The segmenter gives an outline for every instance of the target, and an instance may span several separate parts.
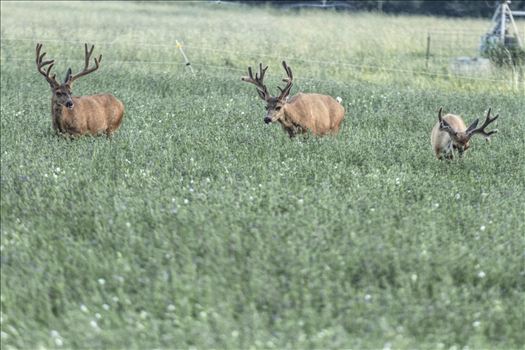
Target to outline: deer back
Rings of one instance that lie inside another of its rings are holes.
[[[344,118],[344,107],[331,96],[313,93],[299,93],[288,100],[284,107],[285,115],[291,122],[311,131],[317,135],[321,135],[329,133],[334,133],[338,132],[341,123]]]

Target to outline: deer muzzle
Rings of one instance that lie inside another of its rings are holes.
[[[272,122],[272,118],[270,116],[266,116],[264,119],[264,121],[267,125],[268,124]]]
[[[67,100],[65,104],[66,108],[71,109],[69,110],[73,109],[74,105],[73,101],[71,100]]]

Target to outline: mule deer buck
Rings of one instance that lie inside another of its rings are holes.
[[[477,128],[479,118],[475,119],[467,128],[462,118],[452,114],[448,114],[442,117],[442,108],[440,108],[438,114],[438,121],[433,128],[431,134],[431,143],[437,159],[453,159],[453,150],[457,148],[460,157],[462,157],[464,152],[470,147],[470,138],[475,134],[483,134],[488,141],[491,135],[496,133],[498,129],[488,132],[484,131],[486,127],[497,119],[500,115],[490,118],[491,108],[488,110],[485,121],[481,127]]]
[[[37,44],[36,49],[36,63],[38,71],[44,76],[50,85],[53,94],[51,102],[52,122],[53,128],[57,133],[69,136],[77,136],[87,134],[96,135],[101,134],[105,134],[109,137],[121,124],[124,112],[124,107],[123,103],[111,94],[101,94],[86,96],[73,96],[71,91],[73,82],[79,78],[95,71],[99,68],[102,55],[94,59],[95,66],[89,68],[89,61],[94,48],[94,44],[89,51],[86,43],[85,46],[85,65],[83,70],[77,74],[72,75],[71,68],[68,69],[63,83],[61,85],[56,79],[56,74],[50,75],[51,70],[54,65],[54,60],[43,61],[46,52],[40,54],[42,48],[42,44]]]
[[[243,76],[241,80],[255,85],[258,94],[267,104],[266,108],[267,112],[263,122],[268,124],[274,122],[279,122],[291,138],[300,133],[304,133],[309,130],[315,135],[336,134],[339,129],[345,113],[344,107],[340,103],[330,96],[313,93],[299,93],[288,99],[293,82],[293,76],[291,68],[283,60],[282,64],[287,74],[287,78],[283,79],[286,84],[284,88],[278,87],[281,92],[278,97],[271,96],[263,82],[268,65],[264,69],[260,63],[258,72],[253,77],[252,68],[248,67],[248,76]]]

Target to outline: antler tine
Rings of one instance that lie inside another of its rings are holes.
[[[46,71],[46,76],[49,77],[49,74],[51,70],[54,65],[54,63],[53,63],[51,64],[50,64]],[[55,79],[56,75],[55,73],[52,77],[52,79]],[[53,61],[49,61],[47,62],[51,62]]]
[[[42,68],[47,65],[51,63],[54,63],[54,60],[50,60],[43,62],[42,61],[44,57],[46,54],[46,52],[45,52],[41,54],[40,53],[42,46],[42,44],[37,44],[36,53],[36,63],[39,68]]]
[[[88,47],[86,42],[85,45],[85,63],[84,70],[86,70],[88,68],[89,64],[89,60],[92,54],[94,47],[94,45],[92,45],[90,50],[88,50]]]
[[[248,72],[249,76],[245,76],[241,77],[243,81],[254,84],[259,95],[263,100],[267,100],[270,96],[266,87],[263,83],[264,76],[268,66],[263,68],[261,62],[259,65],[259,72],[255,74],[255,79],[253,73],[251,66],[248,67]]]
[[[260,63],[259,66],[259,74],[256,73],[256,79],[262,84],[266,70],[268,69],[268,66],[266,66],[263,70],[262,63]]]
[[[88,45],[89,44],[85,43],[85,65],[82,71],[78,73],[75,75],[71,75],[67,83],[71,83],[78,78],[85,75],[97,70],[99,68],[99,64],[102,58],[102,55],[99,56],[98,59],[96,57],[94,58],[95,66],[91,68],[88,69],[89,65],[89,62],[94,49],[94,45],[93,44],[89,50],[88,49]]]
[[[287,78],[285,78],[282,80],[288,84],[283,88],[278,87],[281,92],[279,99],[283,99],[287,97],[289,95],[291,88],[293,84],[293,75],[291,69],[286,63],[283,59],[282,63],[283,67],[285,70],[287,74]]]
[[[43,44],[37,43],[36,46],[36,64],[38,65],[42,58],[41,57],[40,52],[42,45]]]
[[[483,135],[487,138],[491,135],[497,133],[498,131],[497,129],[487,132],[484,129],[490,124],[496,120],[499,116],[499,114],[492,118],[490,116],[491,112],[491,108],[489,108],[484,122],[481,127],[475,129],[469,132],[469,136],[471,136],[476,133],[479,133]]]
[[[285,61],[283,60],[282,64],[288,76],[289,77],[284,79],[286,80],[293,80],[293,76],[291,68],[287,65]]]
[[[54,60],[50,60],[44,61],[43,60],[46,54],[46,52],[40,54],[41,49],[43,45],[41,43],[37,43],[36,50],[36,60],[37,70],[45,77],[49,84],[54,85],[59,85],[55,78],[57,78],[56,77],[55,73],[51,78],[49,75],[51,70],[54,65]],[[44,72],[43,68],[48,65],[49,65],[46,71]]]

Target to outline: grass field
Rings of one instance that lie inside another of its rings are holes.
[[[304,11],[300,13],[205,3],[72,3],[1,2],[1,348],[203,348],[524,349],[525,264],[525,161],[524,157],[525,97],[506,80],[456,78],[441,65],[424,74],[425,32],[428,28],[486,31],[489,21]],[[49,87],[33,63],[36,42],[42,42],[61,79],[69,66],[82,68],[83,42],[95,43],[95,54],[104,54],[100,70],[76,82],[75,94],[111,92],[126,104],[124,124],[112,139],[87,137],[71,141],[52,134]],[[272,92],[284,73],[278,62],[286,58],[297,78],[293,91],[317,92],[342,97],[347,113],[341,132],[335,137],[289,139],[279,126],[263,124],[264,108],[253,87],[239,80],[249,64],[269,63],[268,79]],[[437,162],[430,147],[430,133],[440,106],[469,120],[483,116],[489,107],[501,115],[491,144],[478,137],[462,161]],[[189,74],[173,42],[181,39],[198,75]]]

